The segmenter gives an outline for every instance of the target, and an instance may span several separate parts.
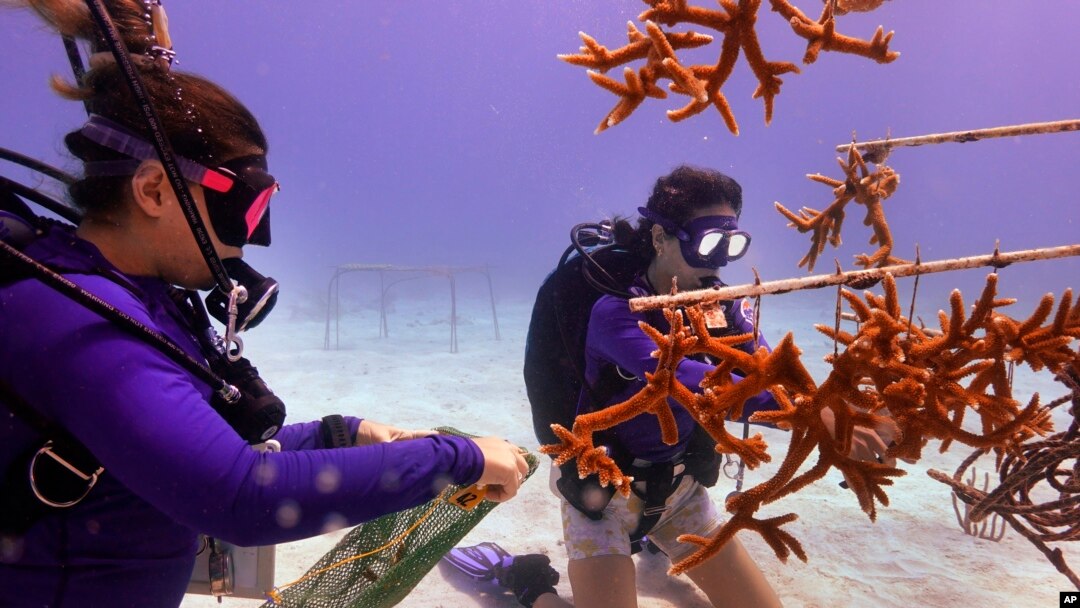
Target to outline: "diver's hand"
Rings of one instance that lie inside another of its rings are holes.
[[[360,423],[356,436],[356,445],[367,445],[414,439],[435,434],[435,431],[421,430],[408,430],[364,419]]]
[[[888,421],[877,425],[874,430],[880,439],[885,443],[888,448],[892,448],[896,444],[901,433],[898,425],[890,418]],[[917,460],[906,457],[902,457],[899,459],[908,464],[914,464]],[[892,460],[895,465],[895,459],[892,459]]]
[[[491,436],[471,439],[482,451],[484,458],[484,470],[476,485],[487,487],[486,499],[496,502],[504,502],[515,496],[528,471],[528,466],[521,449],[501,438]]]
[[[885,421],[873,429],[858,426],[854,428],[848,457],[859,461],[874,461],[892,467],[896,467],[896,458],[885,456],[890,443],[898,433],[896,425],[890,421]],[[821,412],[821,417],[831,435],[835,438],[835,420],[832,410],[825,407]]]
[[[885,456],[889,446],[877,430],[860,427],[854,427],[851,448],[848,455],[853,459],[868,461],[876,461],[890,467],[896,467],[896,458]]]

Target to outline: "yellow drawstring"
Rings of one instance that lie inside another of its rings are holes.
[[[282,600],[280,593],[285,589],[345,564],[383,551],[402,541],[430,516],[441,501],[447,496],[448,488],[432,501],[431,507],[411,526],[399,535],[380,547],[371,551],[344,559],[319,570],[311,572],[296,580],[281,586],[276,586],[266,593],[267,600],[274,604],[279,604]]]

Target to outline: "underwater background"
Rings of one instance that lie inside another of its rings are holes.
[[[771,125],[764,125],[762,102],[750,97],[758,83],[741,57],[724,89],[741,131],[732,137],[714,108],[678,124],[666,118],[685,98],[647,99],[626,121],[596,136],[593,131],[617,100],[556,54],[578,52],[580,30],[614,49],[645,5],[637,0],[525,2],[402,1],[391,2],[175,1],[166,3],[180,68],[207,76],[231,91],[257,115],[270,141],[269,168],[283,187],[272,203],[273,247],[244,251],[249,264],[282,282],[281,302],[268,321],[245,337],[252,358],[298,422],[338,411],[423,429],[446,423],[536,448],[520,373],[529,310],[537,288],[566,247],[572,225],[618,215],[635,217],[657,178],[682,162],[716,168],[740,181],[745,198],[740,225],[754,235],[749,254],[721,271],[728,284],[794,277],[808,274],[796,265],[810,246],[809,236],[790,229],[772,204],[822,209],[834,198],[829,188],[806,179],[808,172],[839,178],[836,145],[865,140],[1080,118],[1080,1],[890,0],[872,13],[839,17],[842,32],[867,39],[879,24],[896,33],[889,47],[902,55],[891,64],[826,51],[811,66],[800,63],[806,44],[766,5],[759,13],[758,32],[767,59],[798,63],[802,74],[785,74]],[[998,546],[964,537],[952,519],[948,488],[927,478],[922,468],[952,469],[971,449],[955,445],[947,455],[929,455],[889,492],[894,501],[871,526],[850,495],[823,480],[779,508],[804,513],[799,529],[811,561],[780,564],[760,539],[741,537],[789,606],[952,606],[962,591],[978,606],[1049,605],[1069,583],[1027,541],[1014,534]],[[883,203],[898,257],[927,261],[1008,251],[1080,243],[1080,132],[895,149],[887,162],[900,176],[899,190]],[[62,43],[26,11],[0,11],[0,145],[69,169],[75,166],[60,142],[86,118],[81,104],[61,100],[47,88],[50,74],[71,77]],[[352,264],[490,266],[503,339],[494,340],[486,286],[477,274],[458,279],[460,354],[446,352],[448,299],[444,280],[415,281],[396,289],[388,341],[377,338],[378,291],[373,278],[353,277],[342,288],[341,350],[323,351],[328,284],[337,265]],[[565,574],[557,504],[544,485],[546,469],[510,504],[498,508],[469,539],[498,540],[514,552],[545,551]],[[835,289],[764,297],[761,327],[772,344],[791,329],[816,377],[823,378],[832,343],[813,332],[812,323],[832,324]],[[1080,286],[1080,259],[1017,264],[1001,271],[999,295],[1020,300],[1005,313],[1025,319],[1043,294]],[[989,268],[921,276],[916,315],[932,326],[954,287],[974,302]],[[512,597],[477,599],[437,569],[405,604],[419,606],[513,606]],[[848,206],[842,247],[821,253],[815,273],[854,269],[853,255],[874,251],[860,206]],[[702,606],[704,597],[662,576],[666,564],[651,564],[652,576],[638,567],[643,606]],[[278,582],[295,579],[334,543],[317,540],[278,547]],[[1064,391],[1050,379],[1020,374],[1018,400],[1042,390],[1045,402]],[[57,186],[5,162],[2,173],[54,193]],[[714,62],[719,42],[686,54],[697,62]],[[911,299],[912,279],[900,279],[901,300]],[[800,0],[798,7],[816,15],[820,0]],[[766,437],[783,454],[786,439],[780,432]],[[210,598],[189,598],[185,606],[215,606]],[[1080,549],[1066,547],[1071,565],[1080,564]],[[569,598],[565,575],[559,594]]]
[[[1023,2],[996,0],[891,0],[870,14],[852,13],[837,19],[844,33],[868,38],[878,24],[896,32],[891,47],[902,55],[890,65],[828,51],[799,74],[786,74],[771,126],[764,125],[762,102],[750,98],[757,84],[742,57],[724,88],[742,132],[732,137],[713,108],[681,123],[670,123],[664,112],[681,106],[684,98],[648,99],[627,121],[596,136],[592,132],[617,99],[588,80],[584,69],[556,60],[556,54],[577,52],[580,30],[612,48],[624,43],[626,27],[646,6],[640,1],[475,2],[441,1],[296,3],[279,1],[230,0],[226,2],[171,2],[168,8],[179,69],[197,72],[223,84],[253,110],[270,138],[270,168],[283,187],[273,204],[273,247],[245,252],[254,266],[282,281],[284,302],[323,291],[334,266],[345,263],[490,265],[500,295],[530,297],[567,244],[570,226],[619,214],[635,216],[657,177],[683,162],[720,169],[743,184],[745,205],[741,224],[755,236],[749,255],[723,273],[729,285],[749,280],[754,266],[765,280],[805,275],[795,265],[809,247],[809,237],[788,228],[771,203],[822,208],[833,199],[827,188],[804,178],[809,173],[839,176],[834,145],[865,140],[1076,118],[1080,108],[1080,3],[1070,0]],[[1069,133],[897,149],[888,162],[902,176],[899,191],[884,203],[899,257],[912,259],[918,243],[924,260],[991,253],[997,239],[1003,251],[1073,243],[1079,230],[1076,185],[1080,134]],[[60,100],[47,89],[47,76],[71,74],[60,42],[25,11],[1,12],[0,119],[4,146],[68,167],[59,141],[85,118],[80,104]],[[1077,261],[1032,263],[1006,270],[1001,292],[1023,298],[1063,289],[1080,267]],[[768,60],[800,62],[806,44],[766,4],[758,18],[759,35]],[[822,253],[816,272],[833,271],[833,257],[850,270],[855,253],[872,251],[859,207],[849,207],[843,247]],[[981,285],[982,270],[925,277],[919,291]],[[717,41],[689,57],[715,62]],[[803,0],[801,9],[816,14],[820,1]]]

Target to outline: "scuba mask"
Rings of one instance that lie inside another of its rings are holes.
[[[206,205],[211,224],[222,243],[238,247],[248,244],[267,246],[271,243],[270,232],[269,203],[273,194],[280,190],[278,183],[267,171],[267,164],[264,156],[254,155],[229,160],[218,167],[215,172],[226,176],[232,182],[223,190],[204,183]]]
[[[182,157],[176,157],[178,167],[186,179],[203,187],[210,222],[220,241],[230,246],[241,247],[247,244],[266,246],[270,245],[269,203],[272,195],[280,189],[278,183],[267,171],[266,158],[260,154],[232,159],[213,169]],[[103,176],[117,176],[132,175],[142,161],[157,158],[153,146],[118,123],[98,115],[91,115],[81,131],[82,135],[95,143],[132,158],[124,161],[103,161],[86,163],[86,175]]]
[[[704,216],[692,220],[681,226],[645,207],[639,207],[638,211],[645,218],[662,227],[668,233],[678,238],[682,255],[687,264],[694,268],[716,269],[726,266],[728,262],[739,259],[747,252],[751,238],[749,232],[738,230],[737,217],[722,215]]]
[[[219,240],[226,245],[241,247],[247,244],[266,246],[270,245],[269,201],[280,188],[276,180],[268,173],[265,155],[252,155],[231,159],[213,170],[187,158],[176,156],[177,164],[185,179],[203,186],[210,223]],[[98,115],[91,115],[81,131],[82,135],[99,145],[128,156],[133,160],[86,162],[86,175],[117,176],[132,175],[143,160],[158,158],[151,144],[118,123]],[[238,258],[221,260],[229,277],[246,290],[247,298],[237,304],[236,329],[240,331],[254,327],[265,318],[276,303],[279,285],[275,280],[262,275]],[[229,296],[216,290],[207,296],[207,307],[211,315],[225,325],[229,326]]]

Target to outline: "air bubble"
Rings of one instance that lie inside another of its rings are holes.
[[[270,462],[265,462],[256,467],[254,477],[256,484],[263,486],[267,486],[271,484],[275,481],[277,474],[275,466]]]
[[[275,514],[275,518],[279,526],[286,529],[295,527],[299,523],[301,516],[301,510],[297,502],[289,500],[282,503],[278,508]]]
[[[340,486],[342,475],[339,469],[332,465],[326,465],[317,475],[315,481],[316,488],[320,493],[329,494],[337,491]]]

